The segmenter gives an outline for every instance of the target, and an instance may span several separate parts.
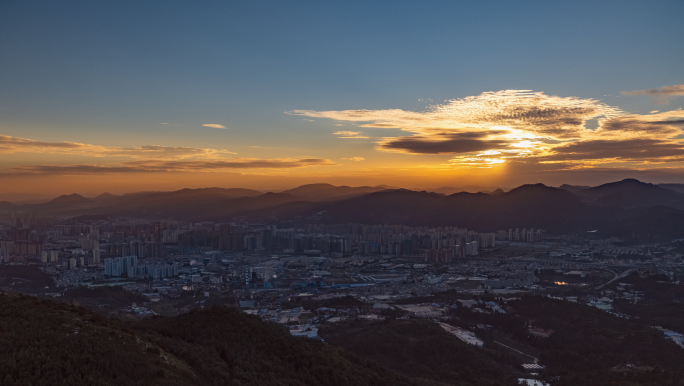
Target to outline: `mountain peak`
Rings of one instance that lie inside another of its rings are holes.
[[[616,190],[629,189],[652,190],[662,190],[666,189],[653,184],[642,182],[636,179],[630,178],[629,178],[618,181],[604,184],[588,189],[594,191],[601,191]]]
[[[559,190],[556,188],[550,187],[542,183],[537,183],[535,184],[525,184],[513,189],[508,192],[509,193],[528,191],[538,191]]]
[[[94,198],[96,200],[106,200],[116,198],[120,197],[119,196],[106,192],[103,193],[99,195]]]
[[[50,201],[50,203],[82,203],[91,202],[91,200],[79,194],[75,193],[74,193],[70,195],[62,195]]]

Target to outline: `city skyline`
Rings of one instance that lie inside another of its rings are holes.
[[[676,18],[684,11],[681,2],[605,2],[539,4],[535,2],[462,4],[436,2],[426,5],[387,2],[334,4],[265,2],[248,4],[206,3],[200,6],[171,2],[101,4],[5,3],[0,8],[6,75],[0,83],[0,193],[96,195],[103,192],[115,193],[209,187],[239,187],[266,190],[282,190],[313,182],[354,186],[383,184],[405,188],[431,188],[472,185],[513,187],[528,183],[595,185],[630,178],[653,183],[683,183],[684,79],[680,68],[684,53],[677,49],[684,36],[684,29]]]

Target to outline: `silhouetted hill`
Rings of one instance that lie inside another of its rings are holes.
[[[400,189],[399,187],[382,184],[380,185],[376,185],[375,188],[378,188],[387,190]]]
[[[301,200],[301,198],[281,193],[269,193],[263,194],[259,192],[253,196],[242,196],[246,193],[252,195],[254,191],[230,190],[201,189],[193,190],[188,190],[166,193],[156,193],[140,197],[128,198],[106,207],[96,209],[99,211],[110,215],[127,216],[134,216],[146,218],[171,218],[189,221],[198,221],[218,219],[285,203]]]
[[[445,195],[449,195],[461,192],[466,191],[460,188],[450,187],[443,187],[435,189],[430,190],[428,190],[434,193],[437,193]]]
[[[63,195],[44,203],[36,204],[26,204],[19,206],[23,210],[34,210],[48,212],[75,211],[76,210],[90,208],[96,206],[96,204],[93,200],[86,198],[81,195],[75,193],[70,195]]]
[[[300,217],[316,212],[328,204],[325,202],[297,200],[253,209],[248,209],[240,212],[238,215],[256,223],[262,223],[280,219]],[[214,221],[230,221],[235,216],[232,214],[224,214],[213,218]]]
[[[566,190],[574,193],[582,190],[590,188],[590,186],[573,185],[565,184],[564,184],[559,187],[559,189],[561,189]]]
[[[641,182],[635,179],[627,179],[620,181],[606,184],[582,190],[575,192],[589,201],[600,205],[613,206],[621,206],[625,208],[644,207],[663,205],[678,208],[684,208],[684,194],[652,184]]]
[[[445,196],[436,193],[418,192],[402,189],[397,190],[382,191],[343,201],[330,204],[321,208],[325,211],[323,221],[344,223],[351,222],[404,224],[408,225],[415,224],[421,224],[431,220],[431,216],[440,206]]]
[[[310,184],[279,193],[264,193],[248,189],[225,189],[221,188],[185,189],[172,192],[140,192],[119,196],[107,195],[105,201],[91,200],[76,194],[60,197],[44,204],[19,206],[19,210],[28,210],[60,215],[94,215],[98,218],[121,216],[151,219],[174,219],[186,221],[231,221],[237,217],[263,222],[294,219],[332,223],[398,224],[428,226],[459,226],[483,232],[512,228],[527,228],[544,229],[552,233],[581,232],[595,229],[606,235],[624,237],[633,240],[644,240],[652,238],[650,230],[663,229],[660,238],[679,238],[678,232],[684,234],[679,221],[680,209],[684,210],[684,194],[659,186],[629,179],[591,188],[562,186],[555,188],[539,184],[524,185],[506,192],[499,188],[490,194],[461,192],[446,196],[440,193],[402,189],[387,190],[380,187],[353,187],[324,184]],[[17,210],[10,203],[0,204],[0,210],[10,211]],[[658,225],[658,218],[670,221]]]
[[[80,195],[75,193],[69,195],[63,195],[56,198],[46,203],[46,204],[57,205],[61,205],[68,204],[66,205],[75,204],[91,203],[93,201]]]
[[[0,201],[0,211],[13,211],[18,209],[20,207],[19,206],[7,201]]]
[[[107,202],[120,198],[121,196],[116,195],[105,192],[93,198],[93,200],[99,203],[100,202]]]
[[[322,208],[324,212],[323,221],[331,223],[341,223],[352,222],[374,224],[393,224],[447,226],[458,226],[481,230],[507,229],[511,227],[528,227],[541,228],[560,232],[580,227],[595,227],[603,221],[601,215],[605,215],[606,210],[594,210],[567,191],[538,184],[522,186],[500,195],[492,195],[481,193],[457,193],[446,197],[437,193],[417,192],[405,190],[383,191],[344,201],[330,204]]]
[[[299,187],[283,191],[283,193],[288,193],[296,195],[307,195],[314,194],[326,191],[335,190],[339,187],[334,185],[326,183],[316,183],[314,184],[308,184],[300,186]]]
[[[190,189],[186,188],[181,190],[169,192],[160,192],[147,195],[137,198],[139,200],[148,202],[157,201],[162,201],[166,203],[178,202],[195,199],[204,199],[216,197],[227,198],[254,197],[262,195],[263,192],[249,189],[235,188],[226,189],[222,188],[210,188]]]
[[[429,191],[446,195],[450,195],[456,193],[464,192],[475,193],[483,192],[486,193],[493,192],[497,190],[505,191],[510,189],[507,188],[495,187],[475,186],[467,185],[469,186],[457,187],[442,187],[437,189],[433,189],[429,190]]]
[[[671,184],[667,183],[669,184],[657,184],[657,186],[675,191],[679,193],[684,193],[684,184]]]
[[[283,193],[306,198],[310,200],[322,201],[349,198],[374,192],[385,190],[383,187],[377,187],[363,186],[359,187],[339,186],[323,183],[311,184],[305,185],[292,189],[281,192]]]
[[[627,242],[631,244],[637,244],[663,242],[667,242],[684,237],[684,210],[677,209],[665,206],[656,206],[647,208],[638,208],[632,209],[622,212],[604,227],[599,230],[599,236],[618,236],[622,238]]]

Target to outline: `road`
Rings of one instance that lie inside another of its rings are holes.
[[[607,282],[601,285],[596,287],[596,289],[600,289],[613,282],[617,280],[627,276],[636,270],[634,269],[630,269],[626,271],[625,271],[620,274],[615,276],[614,278]],[[612,272],[615,274],[615,272],[611,271]]]
[[[518,350],[504,344],[497,341],[493,341],[496,343],[507,348],[523,355],[529,357],[533,359],[535,364],[539,363],[538,362],[538,358],[532,356],[524,353]]]

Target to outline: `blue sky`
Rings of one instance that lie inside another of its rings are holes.
[[[90,1],[5,1],[0,4],[0,135],[53,143],[66,141],[101,146],[131,147],[149,145],[225,149],[241,157],[259,159],[317,157],[340,164],[345,157],[365,157],[367,167],[378,170],[395,163],[404,165],[441,162],[450,158],[445,155],[408,155],[378,151],[373,138],[404,135],[399,129],[358,128],[356,122],[306,118],[286,113],[294,110],[335,111],[362,109],[420,111],[446,101],[498,90],[532,90],[562,97],[592,98],[630,113],[647,114],[652,110],[669,111],[684,107],[684,97],[670,97],[668,105],[656,104],[651,96],[622,96],[623,91],[655,89],[684,83],[684,30],[682,1],[457,1],[441,2],[377,1],[373,2],[145,1],[94,2]],[[7,170],[24,165],[93,165],[86,155],[19,152],[0,154],[0,168]],[[369,140],[342,140],[331,134],[340,130],[363,132]],[[299,176],[306,170],[325,170],[324,166],[294,170]],[[225,125],[227,130],[201,126],[207,123]],[[359,162],[343,170],[352,174]]]

